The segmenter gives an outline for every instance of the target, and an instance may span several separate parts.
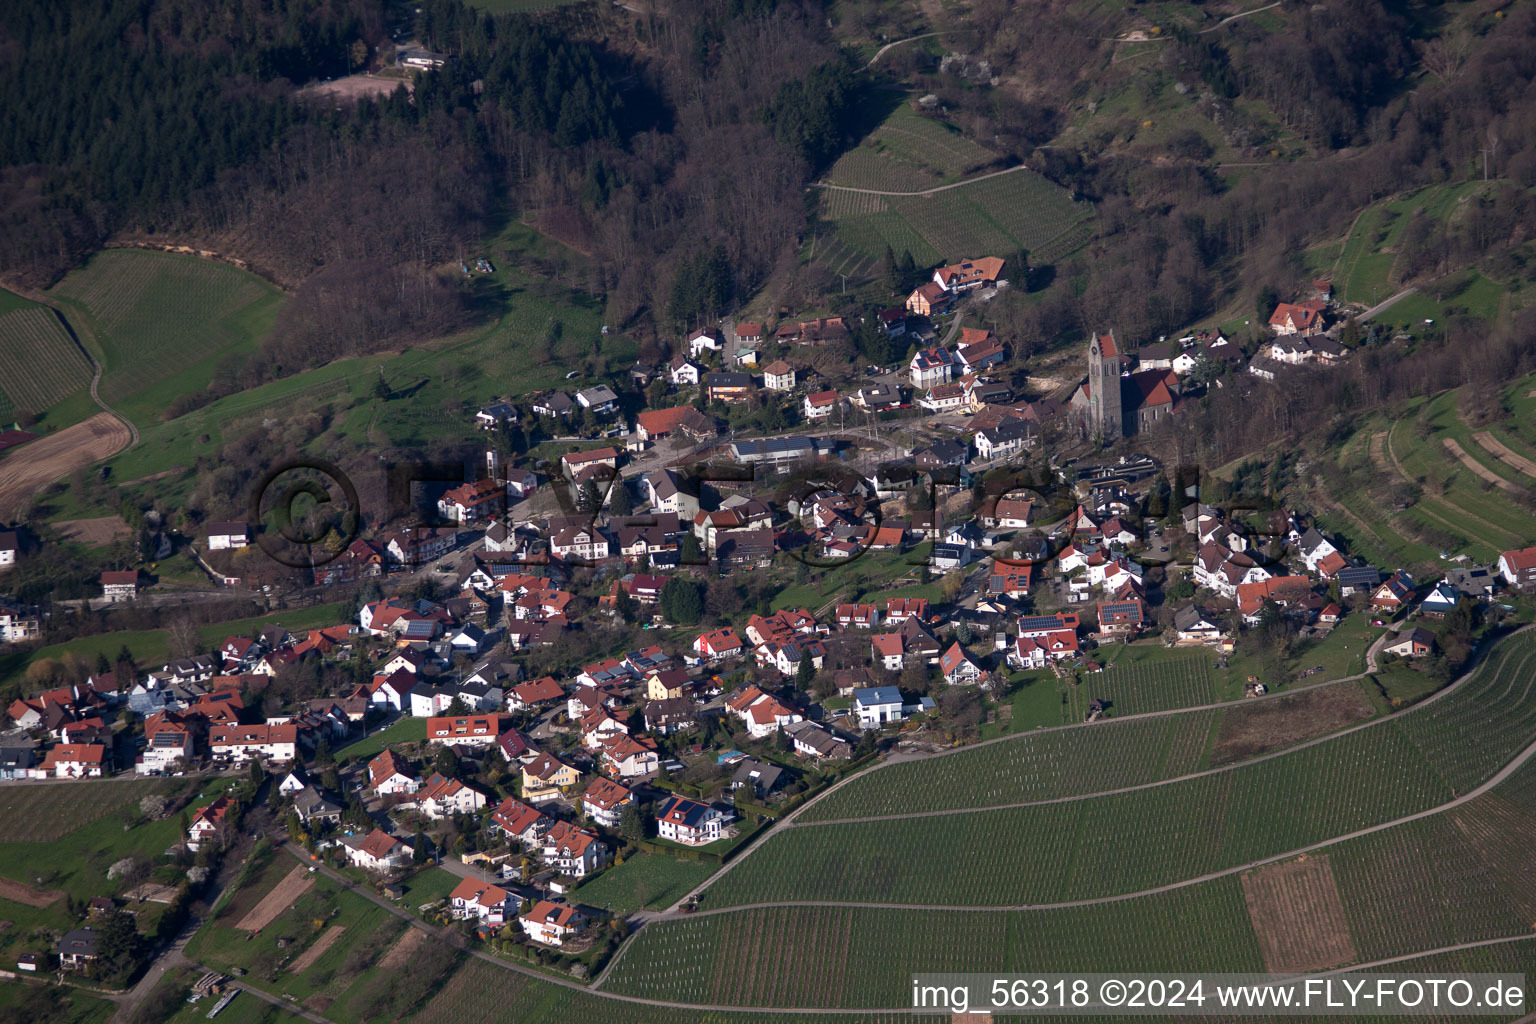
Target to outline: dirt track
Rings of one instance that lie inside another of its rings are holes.
[[[1483,480],[1507,491],[1515,491],[1520,490],[1517,486],[1501,477],[1474,459],[1452,438],[1444,438],[1443,442],[1445,446],[1456,459],[1466,468]]]
[[[301,973],[315,963],[340,937],[346,930],[344,926],[338,925],[333,925],[317,938],[306,951],[293,961],[289,968],[290,973]]]
[[[132,533],[128,525],[119,514],[105,517],[59,521],[54,524],[57,531],[64,538],[79,541],[88,545],[99,546],[130,538]]]
[[[44,908],[62,898],[65,894],[56,890],[41,890],[13,880],[0,878],[0,898],[35,908]]]
[[[297,866],[263,897],[259,903],[236,924],[237,929],[258,932],[288,909],[298,897],[308,890],[313,883],[313,878],[308,873],[302,864]]]
[[[101,412],[84,421],[30,443],[0,460],[0,520],[18,518],[39,490],[78,468],[91,465],[116,453],[128,446],[132,438],[129,429],[111,413]]]
[[[1536,478],[1536,463],[1513,451],[1487,430],[1473,434],[1473,438],[1485,449],[1502,461],[1524,474]]]

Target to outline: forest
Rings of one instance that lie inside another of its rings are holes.
[[[757,294],[798,308],[828,300],[833,282],[797,253],[814,213],[804,187],[869,127],[860,123],[890,92],[932,93],[960,128],[1094,203],[1096,235],[1076,256],[1031,271],[1027,286],[991,312],[1021,355],[1071,342],[1106,324],[1128,338],[1152,340],[1261,293],[1290,294],[1308,274],[1300,253],[1373,201],[1420,186],[1467,178],[1491,154],[1493,176],[1514,182],[1457,222],[1411,225],[1403,264],[1430,278],[1484,257],[1524,276],[1536,213],[1525,190],[1536,183],[1536,10],[1512,4],[1484,22],[1453,22],[1450,5],[1382,0],[1282,5],[1285,31],[1243,19],[1215,34],[1174,30],[1155,54],[1156,71],[1194,94],[1235,145],[1253,132],[1242,105],[1262,101],[1313,154],[1227,177],[1194,132],[1155,146],[1124,145],[1107,134],[1072,147],[1051,145],[1113,53],[1105,25],[1071,0],[1032,4],[1027,27],[1007,0],[976,0],[957,19],[954,46],[987,63],[1004,89],[945,72],[922,47],[904,47],[867,73],[844,44],[857,19],[894,18],[910,4],[823,5],[815,0],[709,0],[638,14],[583,3],[536,15],[482,13],[458,0],[426,0],[418,10],[386,0],[229,0],[211,5],[182,0],[17,0],[0,13],[0,274],[34,285],[49,283],[110,237],[171,238],[234,251],[296,293],[258,368],[263,376],[454,329],[476,314],[431,272],[512,213],[593,257],[585,288],[607,301],[607,316],[659,351],[688,324],[730,311]],[[457,58],[407,90],[341,107],[304,102],[294,86],[378,63],[404,33]],[[1470,322],[1445,324],[1445,351],[1415,354],[1451,382],[1524,364],[1521,324],[1508,321],[1468,348]],[[1394,364],[1355,385],[1358,401],[1393,389]],[[58,76],[27,73],[38,63],[62,69]]]

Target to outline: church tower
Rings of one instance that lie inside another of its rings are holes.
[[[1107,445],[1124,436],[1120,374],[1121,360],[1112,330],[1102,335],[1096,333],[1091,337],[1088,364],[1089,429]]]

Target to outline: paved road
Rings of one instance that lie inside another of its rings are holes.
[[[874,66],[887,51],[906,43],[934,37],[945,34],[952,34],[952,32],[945,32],[935,31],[909,37],[886,44],[878,50],[866,65],[866,69]]]
[[[1037,731],[994,738],[980,743],[929,754],[915,752],[894,754],[866,770],[844,778],[794,810],[774,826],[773,832],[798,827],[812,827],[819,823],[798,821],[801,815],[842,787],[891,765],[909,761],[951,756],[992,744],[1016,741]],[[1303,748],[1330,741],[1348,733],[1382,725],[1396,717],[1391,715],[1372,719],[1355,726],[1238,763],[1180,777],[1111,791],[1038,801],[1030,803],[1062,803],[1151,788],[1200,776],[1220,773],[1292,753]],[[678,916],[681,907],[710,887],[724,874],[746,861],[765,844],[758,841],[722,866],[720,870],[655,916],[664,918]],[[1198,706],[1172,709],[1118,717],[1101,722],[1081,723],[1058,727],[1063,729],[1110,727],[1117,723],[1170,716],[1233,706],[1231,701]],[[1359,679],[1374,670],[1376,652],[1392,634],[1385,633],[1375,641],[1367,654],[1367,671],[1269,694],[1254,700],[1270,700],[1316,688]],[[1471,665],[1461,677],[1414,706],[1410,713],[1441,699],[1470,679],[1493,645],[1485,643],[1477,652]],[[1028,804],[991,806],[891,816],[887,818],[926,817],[948,814],[978,813],[1010,806],[1029,806]],[[1410,817],[1365,830],[1363,834],[1440,811],[1465,801],[1466,797],[1459,797],[1450,803]],[[1516,767],[1536,751],[1535,744],[1518,755],[1511,765]],[[1514,769],[1507,766],[1494,780],[1500,780]],[[1534,628],[1526,625],[1508,636],[1513,636]],[[1490,781],[1476,792],[1482,792],[1497,781]],[[1178,888],[1185,882],[1163,888]],[[882,818],[846,820],[888,820]],[[714,912],[744,909],[737,907]],[[1303,851],[1294,851],[1278,859]],[[1220,872],[1215,877],[1232,872]],[[1147,892],[1164,891],[1156,888]]]
[[[1362,313],[1356,319],[1360,321],[1369,320],[1396,303],[1417,291],[1416,287],[1408,287]]]
[[[825,182],[814,182],[808,187],[872,195],[894,197],[928,196],[940,192],[966,186],[995,177],[1027,170],[1027,166],[1019,165],[965,180],[920,191],[892,191],[869,189],[838,185]]]

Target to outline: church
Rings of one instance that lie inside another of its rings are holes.
[[[1173,413],[1179,389],[1178,376],[1167,368],[1135,371],[1136,357],[1121,352],[1112,331],[1101,334],[1095,333],[1090,340],[1087,379],[1073,394],[1068,405],[1090,435],[1109,445],[1119,438],[1144,432]]]

